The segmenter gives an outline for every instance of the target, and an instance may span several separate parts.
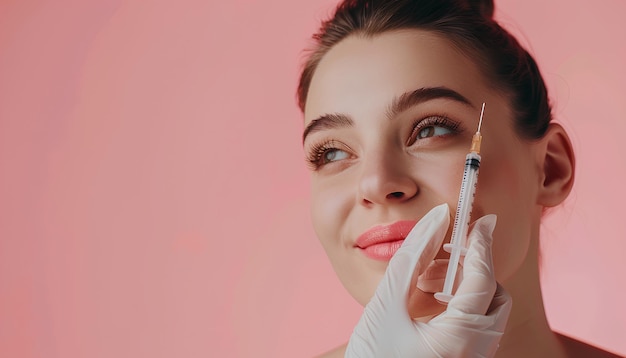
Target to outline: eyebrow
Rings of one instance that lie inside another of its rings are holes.
[[[424,87],[412,91],[406,92],[399,96],[394,98],[386,110],[386,117],[390,119],[395,117],[400,113],[414,106],[427,101],[435,99],[449,99],[474,108],[474,107],[468,99],[459,93],[447,87]],[[332,113],[323,115],[311,121],[304,130],[302,139],[303,144],[309,134],[328,129],[347,127],[355,125],[353,121],[348,115],[338,113]]]

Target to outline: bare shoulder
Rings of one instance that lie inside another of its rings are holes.
[[[346,346],[347,348],[347,343],[345,344],[340,346],[316,357],[317,358],[342,358],[345,356]]]
[[[606,351],[570,337],[565,336],[561,334],[557,334],[558,337],[566,351],[569,357],[574,358],[582,357],[605,358],[624,358],[622,356]]]

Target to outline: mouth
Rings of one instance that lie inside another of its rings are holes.
[[[416,221],[408,220],[403,221],[399,221],[389,225],[380,225],[373,227],[362,234],[357,238],[355,246],[358,249],[366,256],[372,259],[384,261],[389,261],[398,250],[406,237],[416,223]]]

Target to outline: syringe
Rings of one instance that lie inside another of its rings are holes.
[[[435,293],[434,297],[440,302],[444,303],[448,303],[453,296],[452,292],[461,255],[465,256],[467,249],[467,236],[473,202],[476,188],[481,157],[479,154],[482,137],[480,131],[484,112],[485,104],[483,102],[477,132],[473,135],[470,151],[466,157],[462,182],[450,244],[444,244],[444,250],[450,253],[450,257],[444,284],[443,292]]]

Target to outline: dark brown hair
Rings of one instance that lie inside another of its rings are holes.
[[[311,80],[320,61],[330,49],[348,36],[372,37],[387,31],[410,29],[419,29],[433,32],[444,36],[474,58],[486,77],[490,80],[494,87],[504,92],[508,97],[516,118],[516,131],[523,137],[529,139],[541,138],[545,133],[552,116],[545,84],[536,63],[532,57],[518,42],[514,37],[505,30],[493,19],[494,5],[492,0],[344,0],[337,8],[334,14],[330,19],[323,22],[318,32],[312,36],[315,44],[302,71],[297,91],[298,104],[303,113]]]

